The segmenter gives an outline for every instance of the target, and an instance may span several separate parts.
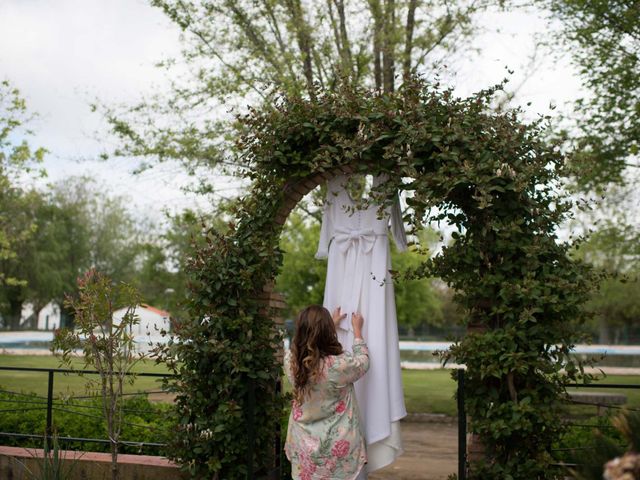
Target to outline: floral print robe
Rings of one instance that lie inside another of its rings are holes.
[[[369,354],[365,341],[357,338],[353,345],[353,354],[346,352],[340,355],[323,357],[318,379],[301,405],[294,400],[289,420],[285,451],[292,465],[292,477],[297,480],[354,480],[367,460],[364,438],[360,423],[360,417],[355,395],[353,383],[365,374],[369,367]],[[294,384],[291,368],[291,355],[288,351],[285,356],[285,371],[292,385]]]

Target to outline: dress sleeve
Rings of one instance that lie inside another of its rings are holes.
[[[327,197],[323,209],[322,222],[318,247],[315,257],[317,259],[322,259],[328,257],[329,244],[333,235],[333,222],[330,202]],[[327,196],[330,194],[327,191]]]
[[[366,374],[369,368],[369,352],[366,343],[361,339],[356,339],[353,345],[353,354],[346,353],[338,357],[330,369],[330,378],[338,387],[342,387],[354,382]]]
[[[407,250],[407,240],[403,222],[399,198],[396,193],[395,199],[390,212],[390,227],[391,233],[398,250],[402,252]],[[388,180],[388,175],[384,173],[373,178],[373,186],[376,187],[382,184]]]
[[[390,220],[391,226],[391,233],[398,250],[402,252],[407,251],[407,240],[402,217],[402,213],[398,196],[397,195],[391,210]]]

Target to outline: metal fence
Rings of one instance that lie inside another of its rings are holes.
[[[458,480],[466,480],[468,465],[466,437],[467,431],[467,419],[464,404],[464,392],[465,372],[462,368],[457,373],[458,438]],[[606,400],[598,400],[602,395],[595,394],[590,398],[577,398],[570,393],[566,403],[568,407],[575,407],[580,406],[598,409],[591,418],[604,418],[613,410],[623,410],[631,412],[640,412],[640,408],[634,408]],[[569,389],[592,391],[595,389],[602,390],[612,389],[617,391],[626,390],[640,390],[640,385],[634,384],[606,384],[602,383],[582,384],[572,383],[564,386]],[[573,416],[569,413],[564,419],[568,431],[576,429],[614,429],[615,427],[609,424],[597,424],[589,423],[580,417]],[[551,453],[558,457],[569,452],[588,451],[596,448],[592,446],[569,446],[551,449]],[[563,461],[559,461],[550,465],[567,471],[572,468],[580,468],[582,464]]]
[[[46,411],[46,420],[45,431],[43,435],[11,432],[0,432],[0,437],[9,438],[39,440],[48,440],[45,444],[49,447],[53,438],[54,412],[62,412],[93,420],[101,420],[105,417],[90,412],[100,407],[76,403],[71,403],[59,397],[54,397],[54,379],[56,374],[67,374],[98,375],[99,371],[64,369],[20,367],[10,367],[0,366],[0,370],[7,371],[32,372],[47,373],[47,395],[43,396],[0,389],[0,393],[8,394],[15,398],[8,399],[4,398],[0,399],[0,404],[19,405],[18,408],[4,408],[0,405],[0,414],[18,411],[27,411],[42,410]],[[107,444],[111,443],[109,439],[62,436],[56,436],[56,440],[62,443],[78,442],[82,444],[86,443]],[[161,448],[167,445],[160,442],[144,442],[125,440],[120,440],[117,444],[125,446],[134,446],[140,449],[147,448]],[[170,376],[169,374],[155,373],[126,373],[140,377],[155,377],[162,378]],[[126,396],[155,393],[165,393],[161,390],[152,390],[142,392],[122,394]],[[123,411],[127,413],[158,413],[152,410],[144,411],[124,408]],[[141,428],[154,429],[150,426],[123,422],[123,424]],[[73,400],[83,400],[92,396],[75,396]]]
[[[639,412],[640,408],[628,407],[625,400],[621,401],[605,397],[602,393],[592,393],[594,389],[603,390],[614,390],[618,392],[626,390],[640,390],[640,385],[619,383],[613,384],[596,383],[588,384],[576,384],[572,383],[565,386],[584,393],[588,391],[590,395],[582,397],[571,396],[571,391],[566,402],[569,407],[597,408],[595,414],[590,417],[596,419],[605,419],[601,422],[590,423],[581,416],[569,415],[565,418],[565,424],[569,432],[577,430],[589,430],[612,431],[616,428],[607,421],[609,415],[616,411]],[[579,445],[552,449],[552,453],[558,458],[561,454],[565,455],[574,452],[593,452],[597,448],[592,445]],[[551,465],[566,469],[574,469],[586,465],[581,463],[562,461]],[[620,448],[624,449],[625,445],[620,444]]]
[[[17,367],[0,367],[0,370],[47,373],[47,396],[37,396],[0,389],[0,393],[10,394],[16,398],[6,399],[0,398],[0,413],[7,412],[41,410],[46,410],[46,426],[44,435],[9,432],[0,432],[0,437],[19,438],[30,440],[52,439],[55,412],[64,412],[92,419],[102,419],[102,415],[96,415],[77,410],[82,409],[98,408],[76,403],[70,403],[58,397],[53,397],[55,374],[74,374],[97,375],[98,371],[63,369]],[[275,422],[274,445],[273,449],[275,460],[273,467],[267,471],[258,469],[254,462],[255,447],[253,443],[254,436],[251,430],[256,413],[255,392],[250,387],[247,405],[247,418],[249,442],[247,452],[248,480],[280,479],[283,475],[283,468],[281,426],[279,419]],[[458,480],[466,480],[468,463],[467,454],[467,421],[464,403],[465,370],[459,368],[457,375],[458,447]],[[566,388],[586,389],[629,389],[640,390],[640,385],[624,384],[568,384]],[[582,405],[607,410],[624,408],[621,406],[604,402],[582,401],[577,398],[568,401],[573,405]],[[120,440],[119,445],[161,449],[167,445],[160,442],[144,442],[128,440]],[[109,444],[110,440],[97,438],[73,437],[56,437],[61,442],[71,442]],[[592,428],[596,426],[579,421],[568,420],[567,425],[569,429]],[[171,375],[159,373],[134,373],[135,376],[163,378]],[[565,448],[553,449],[554,453],[585,449],[585,447]],[[576,467],[580,465],[564,462],[553,464],[559,468]],[[3,403],[17,404],[20,408],[3,408]],[[124,410],[133,413],[158,413],[152,411]],[[161,390],[150,390],[142,393],[165,393]],[[129,423],[129,425],[146,428],[154,428],[149,426]],[[281,384],[277,383],[276,393],[281,393]],[[89,397],[73,397],[77,400]],[[601,426],[598,428],[614,428]],[[139,395],[140,393],[124,395]]]
[[[10,367],[0,366],[0,370],[7,371],[42,373],[47,375],[47,396],[30,394],[0,389],[0,394],[8,394],[12,398],[0,398],[0,413],[35,411],[46,411],[46,423],[44,435],[30,433],[0,432],[0,438],[8,438],[30,440],[41,440],[49,449],[52,443],[55,422],[54,413],[59,412],[75,415],[95,421],[103,420],[104,416],[86,412],[100,407],[70,402],[62,398],[54,396],[54,382],[56,374],[69,374],[98,375],[99,371],[49,368]],[[248,480],[273,480],[282,478],[282,457],[281,426],[279,418],[275,426],[274,437],[274,466],[267,471],[260,469],[254,464],[255,450],[254,440],[255,436],[252,431],[256,405],[253,383],[250,383],[247,410],[248,437],[249,441],[247,452]],[[62,436],[56,436],[57,441],[66,444],[75,443],[111,444],[109,439]],[[144,442],[129,440],[121,440],[117,443],[122,446],[131,446],[139,449],[152,448],[158,450],[167,446],[163,442]],[[137,377],[147,377],[166,378],[172,375],[161,373],[128,373]],[[124,413],[140,414],[144,413],[148,414],[159,413],[152,410],[140,410],[123,408]],[[145,394],[166,393],[162,390],[148,390],[135,393],[125,393],[124,396]],[[122,425],[153,429],[153,427],[126,422]],[[72,400],[83,400],[93,396],[74,396]],[[276,394],[280,394],[282,387],[280,381],[276,385]]]
[[[465,408],[464,404],[465,400],[464,392],[465,384],[465,373],[464,369],[457,369],[457,403],[458,425],[458,480],[466,480],[467,466],[467,444],[466,440],[467,428],[467,421]]]

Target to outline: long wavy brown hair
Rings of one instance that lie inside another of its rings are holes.
[[[291,366],[294,379],[294,398],[299,403],[303,402],[312,385],[316,380],[322,365],[321,359],[329,355],[339,355],[344,351],[338,340],[332,316],[327,309],[319,305],[311,305],[301,311],[296,320],[296,329],[291,348],[292,354],[292,362]]]

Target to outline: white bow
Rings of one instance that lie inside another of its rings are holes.
[[[363,253],[367,253],[371,251],[375,242],[375,238],[377,235],[372,229],[354,230],[349,230],[338,228],[336,228],[336,233],[334,237],[334,241],[343,253],[345,253],[352,247],[357,248],[359,247]]]

